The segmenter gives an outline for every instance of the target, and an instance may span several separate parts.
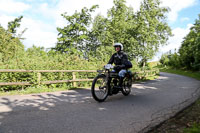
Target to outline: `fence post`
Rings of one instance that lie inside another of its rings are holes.
[[[41,83],[41,73],[39,71],[37,74],[37,82],[39,86]]]
[[[75,72],[72,72],[73,80],[77,79],[76,78],[76,76]],[[76,87],[77,86],[75,81],[74,83],[73,81],[73,87]]]

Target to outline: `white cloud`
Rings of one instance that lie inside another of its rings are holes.
[[[127,0],[127,6],[129,6],[133,7],[135,12],[139,10],[141,2],[143,1],[141,0]]]
[[[20,28],[16,31],[18,31],[17,34],[21,33],[25,28],[28,28],[25,33],[24,33],[22,37],[25,38],[26,38],[23,42],[26,48],[32,47],[33,43],[36,46],[42,46],[46,48],[53,47],[54,47],[57,40],[57,36],[56,27],[53,26],[47,23],[43,22],[39,20],[35,20],[30,18],[24,17],[21,22],[20,24],[21,24]],[[17,17],[11,16],[1,15],[0,18],[1,26],[3,26],[6,30],[8,22],[12,21]]]
[[[90,8],[93,5],[98,4],[99,8],[95,10],[95,14],[100,13],[106,17],[107,12],[113,5],[113,0],[72,0],[74,1],[68,0],[61,0],[54,6],[46,1],[43,1],[43,3],[37,3],[37,7],[33,4],[31,8],[31,6],[21,2],[17,2],[14,0],[0,0],[0,21],[2,26],[6,28],[9,21],[14,20],[15,16],[7,15],[12,13],[15,14],[19,14],[17,17],[24,11],[28,11],[32,12],[36,16],[45,17],[46,18],[50,18],[54,20],[54,24],[50,23],[46,21],[39,20],[39,17],[36,19],[31,18],[31,12],[28,19],[26,15],[22,20],[21,29],[28,28],[24,35],[25,39],[24,43],[26,47],[30,47],[34,44],[37,46],[43,46],[47,48],[55,45],[56,40],[57,36],[56,27],[61,27],[66,24],[66,22],[61,15],[62,13],[67,12],[69,16],[74,13],[76,9],[79,11],[84,7]],[[179,12],[183,9],[194,5],[197,0],[163,0],[162,6],[167,6],[171,8],[171,10],[168,15],[170,22],[174,22],[177,18]],[[167,51],[171,48],[178,48],[182,39],[188,32],[188,28],[186,29],[177,28],[173,30],[174,35],[176,35],[169,40],[169,45],[164,48],[165,51]],[[134,9],[134,12],[138,10],[142,0],[127,0],[127,6],[131,5]],[[187,21],[187,18],[183,18],[182,21]],[[57,2],[54,0],[53,4]],[[28,0],[31,1],[33,0]]]
[[[19,31],[20,32],[26,28],[28,28],[22,37],[27,38],[23,41],[26,46],[26,48],[30,47],[34,44],[36,46],[42,46],[46,48],[47,48],[55,46],[57,35],[57,34],[54,30],[51,25],[48,24],[38,20],[34,20],[30,18],[26,18],[22,19],[21,27]]]
[[[105,16],[106,16],[108,9],[112,7],[113,5],[113,1],[111,0],[75,0],[71,1],[67,0],[60,0],[57,6],[55,7],[59,10],[57,10],[55,16],[56,14],[56,26],[59,26],[60,27],[65,24],[65,21],[61,15],[62,14],[66,12],[67,12],[68,15],[71,15],[77,10],[79,13],[80,11],[83,7],[91,8],[94,5],[99,5],[99,9],[98,7],[95,11],[95,14],[98,14],[99,13]]]
[[[0,11],[6,13],[20,13],[24,12],[24,11],[29,9],[31,6],[21,2],[16,2],[12,0],[0,0]]]
[[[113,5],[113,0],[75,0],[71,1],[67,0],[60,0],[57,6],[56,7],[56,14],[54,14],[55,16],[56,22],[56,26],[59,27],[60,27],[66,24],[66,23],[62,16],[60,15],[66,12],[67,12],[68,15],[72,15],[76,10],[79,11],[84,7],[90,8],[94,5],[99,5],[99,8],[96,9],[94,15],[94,16],[100,13],[102,15],[106,17],[107,15],[108,9],[110,9],[114,4]],[[134,12],[135,11],[139,10],[139,7],[142,0],[127,0],[127,6],[131,6],[134,8]]]
[[[174,36],[169,39],[168,44],[169,45],[161,47],[159,51],[156,55],[151,61],[157,61],[161,58],[162,54],[163,54],[170,51],[170,49],[173,53],[174,52],[175,48],[177,53],[180,47],[184,37],[189,33],[190,29],[193,25],[192,24],[188,24],[187,27],[188,28],[182,29],[184,28],[180,28],[178,27],[172,30],[172,32]]]
[[[33,46],[34,45],[40,47],[38,46],[42,47],[47,48],[55,47],[57,34],[56,34],[52,32],[47,32],[40,30],[38,31],[30,30],[26,32],[25,33],[23,37],[27,39],[23,40],[24,44],[26,44],[25,47],[28,48]]]
[[[181,44],[181,41],[182,43],[184,37],[189,33],[190,29],[193,25],[192,24],[188,24],[186,29],[180,28],[175,28],[172,32],[174,36],[169,39],[169,44],[166,46],[162,47],[161,52],[164,53],[168,52],[170,50],[174,50],[174,49],[178,50],[180,48]]]
[[[20,28],[18,29],[18,33],[19,33],[26,28],[28,28],[22,37],[27,39],[23,40],[25,47],[28,48],[32,46],[33,44],[37,46],[42,46],[46,48],[52,47],[56,45],[55,44],[57,40],[57,36],[56,27],[55,25],[51,25],[47,22],[41,20],[37,20],[32,18],[29,18],[26,16],[24,16],[20,24],[21,24]],[[0,23],[6,30],[8,22],[13,21],[16,17],[17,16],[7,15],[10,14],[17,14],[21,15],[22,12],[26,10],[30,9],[30,6],[21,2],[16,2],[13,0],[0,0],[0,11],[4,12],[4,14],[1,14],[0,12]],[[48,6],[49,5],[44,3],[40,5],[37,10],[34,11],[35,14],[36,12],[40,15],[46,16],[49,15],[49,17],[53,16],[53,10],[48,7]],[[32,17],[30,15],[32,14],[29,14],[30,17]],[[35,9],[31,10],[32,11]]]
[[[50,18],[54,18],[55,19],[57,14],[56,13],[57,8],[55,6],[54,8],[50,7],[48,3],[43,3],[39,5],[38,9],[35,9],[35,12],[41,15],[43,15],[43,17]]]
[[[197,1],[198,0],[162,0],[163,4],[162,2],[162,6],[169,7],[171,10],[168,15],[169,22],[170,21],[172,22],[176,21],[176,20],[178,16],[178,11],[179,13],[182,9],[187,8],[194,5]]]
[[[185,18],[181,18],[181,22],[188,21],[191,19],[187,17],[183,17]]]
[[[7,28],[7,26],[8,22],[13,21],[15,17],[6,15],[0,15],[0,23],[1,21],[0,25],[4,27],[6,30]]]

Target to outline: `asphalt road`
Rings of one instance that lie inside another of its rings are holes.
[[[105,102],[101,103],[96,102],[92,97],[89,89],[80,89],[62,92],[26,95],[14,96],[6,96],[0,97],[0,133],[132,133],[145,132],[162,121],[172,116],[191,103],[199,96],[200,92],[199,90],[200,82],[194,79],[177,75],[165,73],[161,73],[160,77],[156,80],[133,84],[131,94],[128,96],[123,96],[121,93],[114,96],[109,97]]]

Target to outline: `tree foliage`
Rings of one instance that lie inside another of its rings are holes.
[[[17,54],[18,53],[24,50],[24,46],[20,41],[18,38],[14,38],[11,33],[10,33],[2,27],[0,25],[0,57],[2,62],[8,61],[10,59],[18,57],[16,56]]]
[[[189,69],[200,70],[200,39],[200,13],[197,20],[196,18],[196,20],[194,24],[191,28],[189,34],[185,37],[183,42],[182,43],[181,47],[179,51],[180,55],[180,60],[182,65]]]
[[[108,17],[107,34],[107,38],[108,38],[106,43],[111,45],[112,47],[112,42],[119,42],[123,44],[124,46],[124,51],[126,51],[130,57],[136,56],[137,55],[135,49],[135,26],[136,28],[135,21],[136,21],[134,12],[132,7],[127,7],[125,3],[127,2],[124,0],[114,0],[114,5],[108,12]]]
[[[67,16],[64,14],[61,15],[67,19],[68,25],[62,29],[63,28],[58,28],[59,34],[58,43],[55,50],[62,51],[69,51],[68,47],[74,47],[79,50],[83,51],[92,56],[96,56],[97,48],[104,48],[106,52],[106,46],[112,47],[113,42],[120,42],[124,45],[124,49],[132,59],[134,58],[141,59],[145,62],[153,57],[158,50],[160,46],[166,44],[168,37],[172,35],[170,27],[167,24],[165,20],[166,18],[165,14],[169,10],[166,8],[160,8],[160,0],[144,0],[141,4],[140,10],[138,12],[134,12],[133,8],[126,6],[126,0],[113,0],[114,6],[108,10],[107,17],[98,14],[92,22],[91,14],[91,9],[93,9],[92,11],[97,7],[95,6],[90,9],[85,8],[84,7],[80,13],[76,12],[71,16]],[[93,27],[90,27],[91,22]],[[111,51],[108,52],[111,53]]]
[[[93,12],[98,6],[96,5],[94,6],[93,6],[89,9],[85,7],[79,12],[76,11],[73,15],[67,15],[67,13],[62,14],[62,16],[66,19],[68,24],[63,28],[57,28],[57,29],[59,33],[58,36],[59,34],[58,42],[55,48],[58,51],[64,52],[68,51],[72,48],[74,48],[81,51],[85,49],[88,42],[90,41],[88,35],[89,37],[89,31],[90,33],[89,27],[92,21],[91,12]]]
[[[104,48],[104,53],[108,53],[109,56],[111,56],[112,52],[113,47],[112,47],[114,42],[120,42],[124,45],[124,49],[130,56],[135,55],[133,51],[132,53],[134,47],[134,43],[130,43],[134,41],[134,37],[131,35],[131,31],[133,34],[134,29],[134,25],[132,24],[134,21],[134,14],[133,9],[126,6],[124,0],[114,0],[114,5],[109,11],[108,9],[107,18],[104,17],[100,15],[97,15],[94,20],[92,30],[92,36],[94,39],[91,46],[95,49],[99,47]],[[112,49],[107,49],[107,47],[111,47]],[[95,50],[95,54],[94,52],[93,55],[96,55],[96,50]]]
[[[200,70],[200,35],[200,13],[198,20],[197,18],[194,24],[190,29],[190,32],[185,36],[180,48],[177,54],[176,51],[174,54],[168,53],[167,55],[169,60],[167,64],[164,63],[162,58],[161,57],[161,62],[165,64],[165,65],[169,65],[174,67],[187,69],[194,70]]]
[[[140,8],[139,12],[137,12],[137,26],[136,30],[137,34],[136,39],[138,43],[137,47],[138,55],[142,58],[142,62],[145,63],[147,60],[152,58],[158,51],[159,47],[165,44],[170,36],[172,35],[171,30],[167,23],[165,21],[166,18],[165,13],[169,12],[168,11],[168,9],[163,7],[161,9],[160,5],[160,1],[158,0],[144,0],[141,5]]]
[[[92,14],[98,6],[94,5],[89,9],[85,7],[80,12],[76,12],[70,16],[66,13],[61,14],[67,23],[64,27],[57,27],[58,35],[58,40],[56,46],[48,52],[42,47],[38,47],[34,46],[25,50],[24,45],[20,42],[20,38],[16,34],[23,16],[18,17],[13,21],[9,22],[7,30],[0,26],[0,69],[14,69],[37,70],[51,70],[55,69],[57,70],[62,69],[66,70],[75,69],[101,69],[108,61],[113,52],[114,52],[113,43],[118,42],[122,43],[124,46],[124,51],[127,52],[134,65],[134,69],[137,69],[137,60],[141,60],[145,62],[153,57],[160,46],[165,44],[168,38],[171,34],[171,30],[165,21],[165,13],[169,10],[165,8],[161,8],[159,0],[144,0],[142,3],[139,11],[135,12],[133,8],[126,6],[126,0],[113,0],[114,6],[108,10],[106,18],[99,14],[93,19]],[[15,82],[20,81],[37,82],[37,74],[19,73],[14,74],[12,73],[4,73],[0,75],[0,80],[3,82]],[[68,74],[46,73],[42,75],[43,81],[50,80],[71,79],[72,75]]]
[[[19,17],[14,19],[14,21],[8,22],[8,27],[7,31],[12,34],[12,35],[16,37],[17,28],[21,27],[20,26],[20,23],[23,17],[24,16],[19,16]]]

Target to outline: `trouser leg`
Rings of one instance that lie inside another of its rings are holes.
[[[123,81],[123,77],[120,77],[119,80],[119,87],[123,88],[122,87]]]
[[[119,87],[122,87],[124,76],[125,78],[126,70],[122,69],[119,73],[119,78],[120,76],[119,81]]]

